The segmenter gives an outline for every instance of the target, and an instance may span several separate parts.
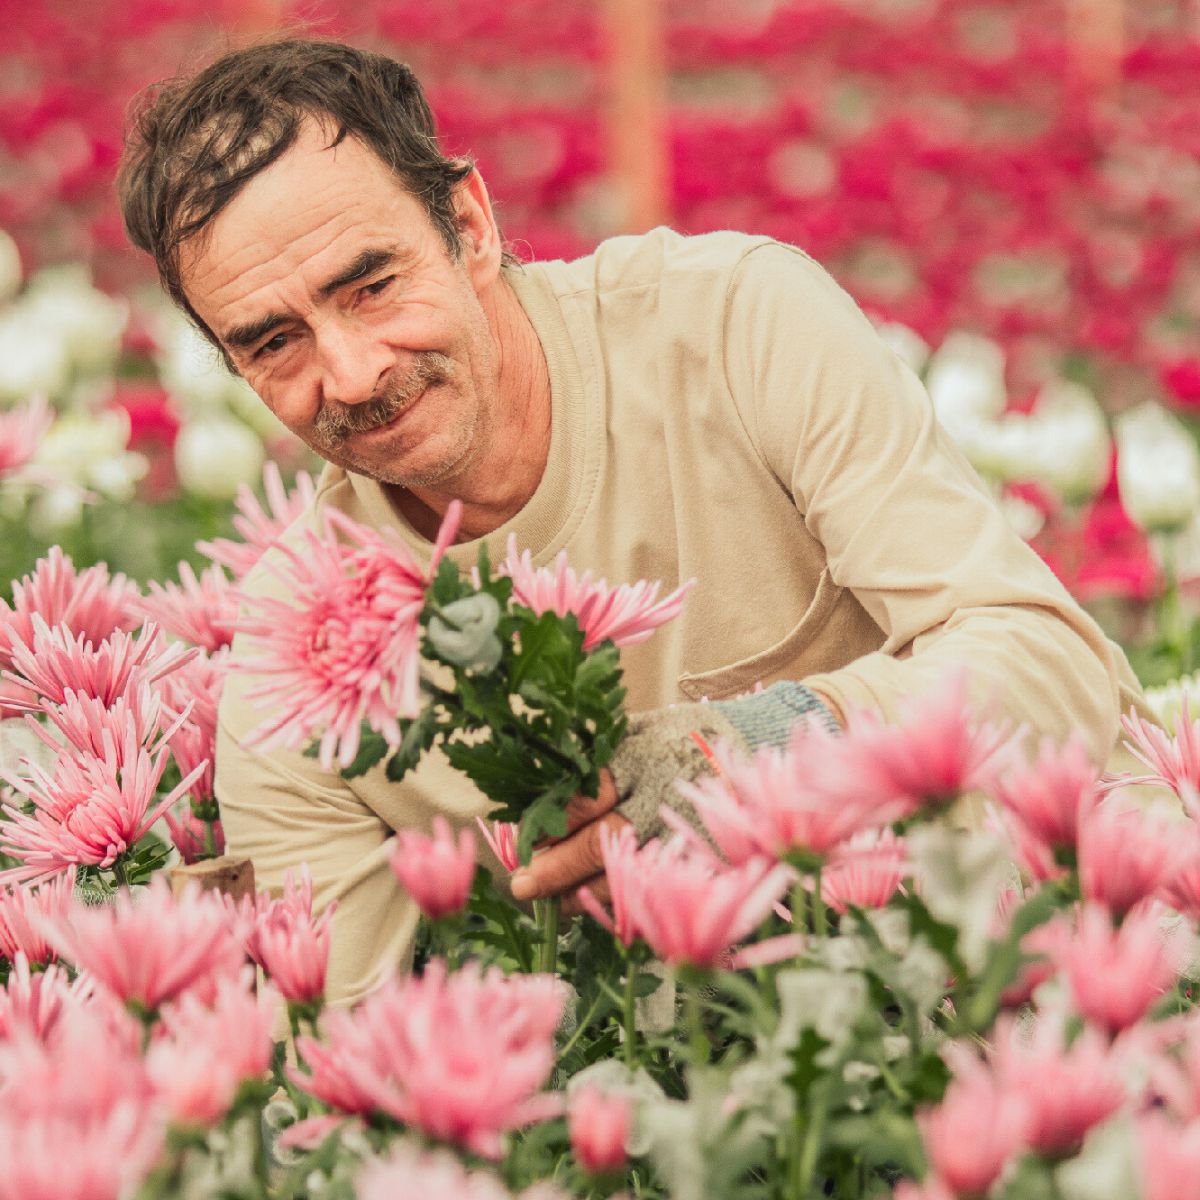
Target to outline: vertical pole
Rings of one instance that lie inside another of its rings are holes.
[[[608,70],[607,143],[611,176],[618,198],[621,228],[626,232],[642,232],[669,220],[670,209],[667,154],[666,54],[661,0],[607,0],[605,9]]]
[[[1119,87],[1122,75],[1122,64],[1126,43],[1125,0],[1067,0],[1067,38],[1072,75],[1089,92],[1107,92]]]

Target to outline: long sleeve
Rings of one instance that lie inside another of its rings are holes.
[[[1107,760],[1116,738],[1122,687],[1137,689],[1122,656],[1006,521],[973,471],[936,421],[930,401],[919,381],[878,338],[857,308],[820,267],[800,251],[770,243],[746,253],[731,284],[726,317],[726,377],[734,402],[767,467],[791,494],[810,532],[823,545],[832,581],[852,592],[886,637],[880,649],[834,671],[807,677],[804,682],[845,709],[869,708],[891,716],[905,699],[931,689],[950,669],[967,668],[974,699],[1059,739],[1075,728],[1084,734],[1098,762]]]
[[[218,730],[215,785],[229,854],[254,860],[257,888],[278,890],[286,873],[306,863],[314,883],[314,907],[320,910],[336,900],[327,996],[339,1004],[360,998],[388,971],[409,963],[419,912],[398,883],[386,860],[392,828],[336,773],[323,771],[315,759],[277,749],[267,752],[244,747],[240,742],[260,718],[241,697],[248,677],[235,672],[225,687]]]

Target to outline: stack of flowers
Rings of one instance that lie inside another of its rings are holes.
[[[651,1197],[889,1195],[901,1200],[1000,1200],[1079,1193],[1079,1179],[1110,1178],[1115,1198],[1185,1196],[1200,1164],[1200,1033],[1187,976],[1200,926],[1200,724],[1183,703],[1171,733],[1129,716],[1123,732],[1142,768],[1129,778],[1100,778],[1081,740],[1024,749],[1019,732],[975,715],[958,676],[890,722],[853,713],[842,736],[802,727],[785,746],[743,756],[727,745],[707,746],[713,773],[679,787],[702,828],[664,811],[671,836],[639,846],[629,828],[603,838],[603,879],[584,893],[585,915],[561,925],[551,905],[529,914],[475,863],[484,840],[504,870],[520,869],[539,840],[564,833],[566,801],[593,784],[623,731],[619,650],[678,613],[686,588],[662,598],[651,584],[611,587],[558,562],[540,569],[514,547],[499,569],[465,576],[439,553],[453,536],[453,512],[427,569],[395,542],[339,521],[301,553],[275,552],[265,565],[290,581],[288,610],[254,600],[234,619],[232,590],[277,538],[296,501],[282,492],[241,514],[253,547],[210,546],[224,567],[139,596],[128,582],[53,554],[20,584],[0,626],[12,706],[56,759],[8,768],[0,844],[9,858],[0,904],[0,1136],[8,1157],[0,1198],[331,1194],[553,1199],[636,1192]],[[426,917],[416,973],[392,976],[348,1009],[324,1003],[337,917],[306,870],[236,905],[212,893],[169,891],[155,819],[167,816],[184,857],[220,849],[210,752],[233,619],[258,643],[261,696],[290,698],[289,721],[268,720],[257,736],[305,746],[349,774],[384,766],[401,778],[433,744],[493,793],[496,820],[475,831],[444,820],[396,835],[391,866]],[[959,802],[983,796],[992,814],[984,827],[963,831]],[[1176,797],[1156,815],[1135,807],[1134,786]],[[511,705],[517,671],[529,702]],[[290,1026],[293,1055],[272,1044]],[[58,1161],[88,1153],[86,1171]]]

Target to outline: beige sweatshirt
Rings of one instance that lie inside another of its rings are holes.
[[[495,562],[511,532],[544,565],[565,548],[572,563],[618,582],[659,578],[666,590],[693,576],[697,581],[681,617],[623,655],[631,711],[702,697],[723,698],[781,678],[803,679],[844,708],[895,714],[906,699],[936,686],[949,669],[968,667],[975,698],[1049,736],[1081,730],[1099,763],[1113,751],[1120,711],[1141,700],[1124,657],[1014,532],[935,419],[926,392],[829,276],[803,252],[762,238],[723,233],[687,238],[661,228],[645,236],[613,239],[583,260],[526,265],[508,276],[545,349],[552,387],[552,441],[545,477],[524,510],[487,539]],[[427,827],[436,812],[464,822],[487,810],[484,797],[435,756],[402,785],[388,784],[381,769],[347,782],[296,753],[247,751],[238,743],[263,717],[242,699],[248,679],[232,680],[221,708],[216,784],[230,853],[253,858],[260,886],[279,886],[286,869],[308,863],[320,903],[338,900],[329,988],[333,999],[352,999],[410,954],[417,913],[386,865],[389,836],[397,827]],[[430,545],[407,526],[376,483],[327,467],[306,526],[328,505],[372,526],[392,526],[424,557]],[[251,590],[280,592],[268,558],[251,577]],[[450,550],[461,566],[476,562],[478,542]]]

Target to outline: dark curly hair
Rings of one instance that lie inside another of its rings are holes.
[[[203,230],[253,177],[281,157],[295,142],[304,118],[316,118],[328,126],[334,146],[350,135],[358,138],[387,164],[424,209],[454,258],[460,253],[453,192],[474,168],[470,159],[445,157],[439,149],[434,120],[420,85],[406,64],[333,41],[289,39],[256,44],[228,53],[193,76],[173,79],[151,87],[135,102],[116,184],[130,241],[153,256],[164,289],[215,343],[216,339],[193,310],[183,291],[180,268],[180,246]]]

